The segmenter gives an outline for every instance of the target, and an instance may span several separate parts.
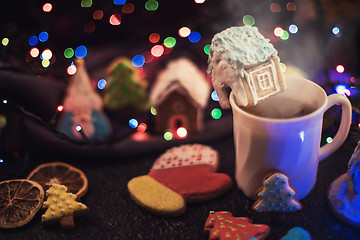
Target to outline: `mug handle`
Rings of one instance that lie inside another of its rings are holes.
[[[346,138],[348,134],[350,128],[352,117],[352,107],[350,102],[345,96],[338,94],[333,94],[328,96],[328,102],[324,112],[328,110],[331,107],[336,104],[340,104],[342,109],[342,113],[340,125],[338,130],[336,134],[331,143],[328,143],[321,147],[319,151],[319,162],[327,157],[342,145]]]

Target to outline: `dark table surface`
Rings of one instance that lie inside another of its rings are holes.
[[[360,231],[342,222],[330,212],[327,197],[327,192],[331,182],[346,171],[347,163],[355,147],[348,141],[337,151],[319,164],[317,183],[309,195],[302,200],[303,210],[286,216],[285,220],[280,222],[271,220],[267,214],[260,214],[250,210],[253,202],[245,197],[237,187],[234,177],[234,162],[235,156],[232,133],[228,131],[222,135],[210,140],[202,142],[218,150],[221,163],[219,171],[229,174],[233,181],[231,189],[219,198],[202,202],[188,204],[186,213],[179,217],[171,218],[156,216],[138,207],[131,199],[127,190],[127,182],[134,177],[147,174],[153,163],[164,150],[149,152],[142,154],[137,153],[142,149],[133,149],[136,154],[120,157],[116,160],[98,159],[77,158],[66,157],[55,154],[42,154],[38,152],[30,155],[29,171],[43,162],[59,161],[65,161],[83,170],[89,179],[89,190],[80,200],[91,209],[88,214],[75,218],[75,228],[71,230],[64,230],[57,225],[53,227],[45,227],[40,224],[42,209],[30,223],[20,228],[8,230],[0,229],[0,239],[153,239],[207,239],[209,235],[202,230],[210,210],[218,211],[225,210],[232,212],[234,216],[241,216],[253,219],[253,223],[262,223],[270,226],[271,232],[267,239],[280,239],[291,227],[300,226],[309,231],[313,239],[335,239],[350,240],[360,239]]]

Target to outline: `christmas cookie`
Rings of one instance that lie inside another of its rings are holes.
[[[32,219],[41,207],[43,203],[44,196],[44,192],[42,187],[37,183],[33,181],[24,179],[14,179],[16,180],[11,180],[0,182],[0,228],[13,228],[20,227],[28,223]]]
[[[302,207],[299,201],[294,198],[295,193],[296,195],[296,190],[289,186],[289,180],[287,176],[283,173],[279,172],[275,172],[264,179],[263,183],[263,187],[258,190],[257,196],[259,197],[252,207],[255,211],[260,212],[292,212],[300,210]]]
[[[131,196],[134,201],[141,206],[149,211],[159,215],[176,216],[180,215],[184,213],[186,209],[186,205],[184,200],[182,196],[178,194],[149,176],[145,175],[146,176],[142,176],[134,178],[128,183],[128,188]]]
[[[334,180],[330,186],[328,196],[330,206],[334,214],[342,220],[356,227],[360,227],[360,140],[357,146],[354,151],[348,163],[348,171]]]
[[[212,80],[213,86],[219,97],[219,102],[222,108],[230,108],[229,99],[229,93],[231,90],[234,94],[238,105],[248,107],[253,106],[269,97],[282,91],[286,88],[285,83],[280,67],[280,61],[277,51],[271,43],[260,33],[256,27],[250,26],[242,26],[240,27],[231,27],[215,35],[212,40],[210,48],[208,65],[208,73]]]
[[[227,174],[213,172],[218,168],[218,153],[210,147],[199,144],[193,144],[191,145],[183,145],[178,147],[174,147],[168,150],[157,159],[150,171],[147,175],[139,178],[145,179],[147,185],[152,178],[151,184],[164,186],[157,191],[165,192],[165,188],[171,190],[166,193],[156,193],[162,198],[166,199],[168,192],[174,193],[180,196],[184,202],[201,201],[217,197],[229,189],[231,185],[231,179]],[[139,184],[134,185],[134,180],[137,184],[140,180],[137,177],[129,182],[128,187],[130,194],[134,197],[134,191],[150,197],[146,198],[154,200],[153,189],[143,187]],[[153,210],[152,203],[139,201],[139,198],[135,198],[137,203],[147,209]],[[173,215],[173,213],[167,214],[167,211],[157,211],[151,211],[164,215]],[[178,213],[182,211],[174,211]]]
[[[205,231],[209,232],[209,240],[236,239],[241,239],[245,240],[252,239],[260,240],[266,238],[270,232],[270,228],[266,225],[260,224],[255,224],[251,223],[249,218],[243,217],[233,217],[231,212],[223,211],[215,212],[211,210],[204,227]]]
[[[44,215],[42,215],[42,223],[46,225],[51,225],[59,221],[62,227],[67,228],[73,228],[74,224],[72,216],[79,215],[87,212],[88,210],[87,206],[81,203],[76,201],[77,196],[75,194],[67,192],[67,187],[63,185],[59,185],[54,183],[51,188],[46,191],[47,200],[43,203],[43,207],[47,209]]]
[[[310,234],[307,231],[300,227],[293,227],[295,228],[290,229],[286,235],[279,240],[311,240]]]

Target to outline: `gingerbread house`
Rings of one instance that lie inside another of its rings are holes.
[[[184,58],[174,60],[170,61],[165,69],[159,73],[150,93],[150,100],[157,111],[156,120],[156,128],[158,132],[170,131],[175,133],[178,128],[183,127],[187,130],[188,133],[193,133],[201,131],[203,127],[203,111],[207,104],[211,88],[210,84],[205,75],[195,64],[188,59]]]
[[[228,95],[227,88],[230,88],[241,96],[238,96],[237,103],[242,106],[253,106],[262,100],[285,89],[285,84],[280,67],[280,60],[277,55],[277,51],[269,41],[268,39],[261,35],[256,27],[248,26],[231,27],[215,35],[211,44],[209,58],[208,74],[212,79],[214,87],[218,92],[219,96],[225,100],[223,107],[228,108],[229,106],[227,96]]]

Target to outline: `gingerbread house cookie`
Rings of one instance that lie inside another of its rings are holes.
[[[208,63],[208,73],[212,80],[214,89],[217,91],[220,105],[224,108],[230,108],[228,97],[230,91],[234,92],[236,99],[238,105],[248,107],[256,105],[259,102],[271,96],[284,90],[286,86],[280,69],[278,53],[271,43],[261,34],[256,27],[248,26],[231,27],[215,35],[212,39]]]
[[[169,62],[165,70],[159,73],[155,83],[152,88],[150,95],[150,100],[156,109],[157,110],[156,121],[156,125],[157,131],[162,132],[169,130],[172,132],[176,132],[177,128],[184,127],[188,133],[193,133],[201,131],[203,127],[203,111],[207,104],[211,88],[210,84],[207,80],[206,76],[201,72],[195,64],[185,57]]]

